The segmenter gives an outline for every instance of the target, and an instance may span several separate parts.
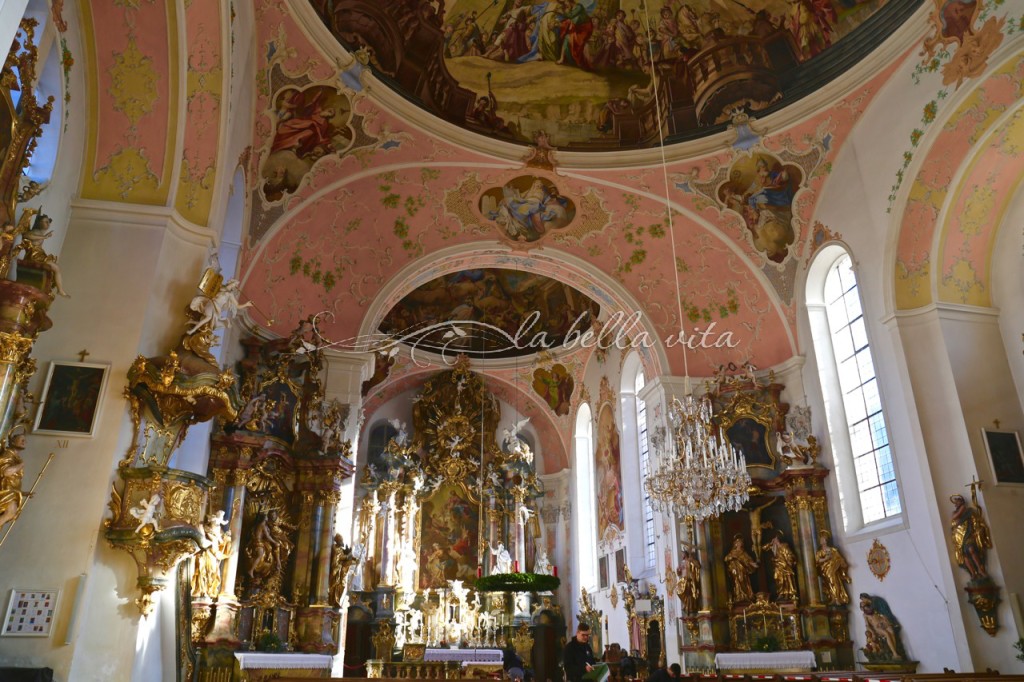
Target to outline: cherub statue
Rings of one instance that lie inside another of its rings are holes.
[[[146,525],[151,525],[154,531],[158,532],[161,530],[160,526],[159,517],[161,510],[162,499],[159,493],[155,493],[147,500],[142,500],[138,507],[129,510],[129,514],[140,521],[135,529],[134,533],[140,533]]]
[[[43,242],[53,234],[49,228],[52,220],[46,215],[41,213],[36,216],[31,229],[22,233],[22,240],[20,248],[23,254],[22,260],[28,265],[48,271],[53,279],[53,287],[61,297],[70,297],[63,287],[61,271],[57,263],[57,257],[46,253],[42,246]],[[24,214],[19,224],[19,229],[21,223],[24,219]]]
[[[512,573],[513,563],[510,555],[503,543],[499,542],[497,548],[491,547],[490,552],[492,556],[496,557],[495,562],[495,573],[499,574]]]

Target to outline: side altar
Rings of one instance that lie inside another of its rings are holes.
[[[564,621],[552,591],[558,584],[544,545],[535,501],[543,494],[531,449],[517,434],[525,422],[506,430],[499,445],[495,434],[501,417],[501,405],[463,357],[450,371],[439,373],[426,382],[414,404],[412,433],[399,420],[392,420],[392,436],[381,453],[371,452],[357,482],[358,532],[355,547],[360,560],[350,587],[345,665],[352,671],[365,666],[367,676],[423,677],[422,667],[432,665],[424,654],[447,648],[446,664],[468,662],[478,669],[482,662],[469,660],[472,650],[500,650],[510,646],[539,679],[558,677],[558,639],[564,632]]]
[[[671,592],[680,599],[682,613],[678,647],[689,669],[712,669],[724,659],[730,666],[749,663],[749,656],[731,657],[733,654],[774,653],[798,655],[800,665],[756,666],[767,670],[854,669],[853,649],[849,631],[849,578],[846,560],[832,542],[825,480],[830,472],[817,461],[820,447],[810,431],[810,413],[806,407],[789,414],[789,405],[779,399],[784,387],[770,380],[763,384],[750,373],[730,377],[723,373],[709,389],[716,422],[732,445],[744,456],[750,477],[749,498],[740,509],[700,521],[686,519],[681,522],[678,569],[665,578]]]

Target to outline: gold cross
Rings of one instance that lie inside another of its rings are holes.
[[[84,363],[85,362],[85,358],[90,354],[87,350],[83,349],[76,354],[79,356],[79,361]]]

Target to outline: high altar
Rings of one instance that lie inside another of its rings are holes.
[[[499,446],[494,435],[500,418],[500,405],[463,358],[455,367],[428,380],[414,403],[412,435],[395,420],[395,433],[380,456],[367,462],[358,485],[358,551],[361,561],[349,593],[346,665],[351,670],[365,665],[368,677],[433,676],[428,668],[461,663],[466,669],[500,665],[500,657],[474,650],[496,650],[511,645],[540,679],[555,677],[565,625],[551,590],[555,586],[535,502],[543,494],[529,446],[509,429]],[[462,649],[440,659],[430,651],[445,647]]]

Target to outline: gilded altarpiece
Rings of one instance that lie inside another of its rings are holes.
[[[445,673],[437,665],[422,661],[422,650],[435,647],[498,648],[511,644],[530,665],[554,672],[559,654],[552,633],[561,632],[561,613],[551,593],[543,591],[476,591],[480,578],[518,581],[517,574],[528,581],[552,572],[542,539],[537,502],[544,493],[535,471],[533,452],[517,434],[524,421],[506,430],[499,445],[496,436],[502,409],[480,376],[469,369],[469,360],[462,356],[452,369],[431,376],[413,402],[412,430],[398,420],[390,421],[397,433],[380,452],[369,452],[357,485],[358,524],[357,543],[365,557],[353,581],[345,665],[352,670],[365,668],[368,677],[422,677]]]
[[[766,384],[748,373],[741,376],[722,375],[709,388],[716,420],[733,446],[745,456],[752,483],[744,509],[701,522],[685,520],[680,532],[689,557],[673,580],[682,608],[679,649],[691,669],[712,669],[716,652],[812,650],[819,669],[853,669],[853,655],[849,629],[849,598],[847,564],[839,550],[833,546],[824,481],[830,472],[817,461],[820,446],[810,431],[810,411],[802,407],[789,414],[789,406],[780,399],[784,387],[769,380]]]

